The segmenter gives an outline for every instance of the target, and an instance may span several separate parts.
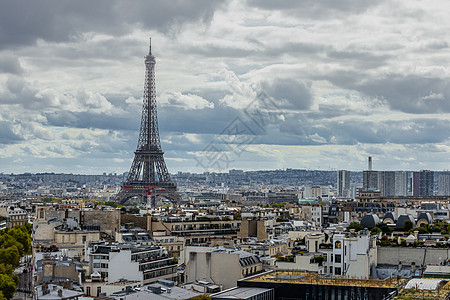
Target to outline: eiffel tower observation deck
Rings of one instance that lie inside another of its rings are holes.
[[[151,51],[151,39],[149,53],[145,58],[145,67],[146,65],[145,80],[142,114],[140,128],[140,132],[136,152],[129,173],[118,194],[116,195],[115,200],[123,204],[131,198],[139,198],[140,202],[148,202],[152,207],[156,207],[156,198],[163,197],[176,203],[181,200],[177,190],[176,184],[172,181],[164,160],[159,134],[157,114],[156,92],[155,83],[155,67],[156,61]]]

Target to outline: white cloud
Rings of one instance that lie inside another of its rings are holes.
[[[119,1],[105,10],[103,4],[85,3],[75,11],[68,11],[64,1],[53,8],[58,14],[47,11],[45,19],[29,17],[24,27],[7,26],[9,18],[0,17],[0,23],[5,30],[0,47],[0,122],[5,125],[0,130],[1,164],[5,171],[15,172],[18,168],[11,158],[21,161],[33,171],[45,170],[95,172],[100,171],[127,171],[137,139],[142,103],[144,72],[143,57],[147,51],[149,34],[153,39],[153,54],[157,57],[156,78],[161,136],[170,171],[196,169],[192,154],[204,147],[252,102],[261,90],[275,100],[283,113],[260,134],[258,138],[238,160],[238,167],[252,169],[294,167],[364,169],[366,156],[371,153],[379,157],[384,168],[437,169],[449,164],[448,122],[450,111],[448,32],[450,25],[448,4],[443,0],[431,2],[398,0],[373,2],[369,1],[243,1],[234,0],[223,3],[206,1],[171,5],[161,2],[153,3],[159,10],[148,11],[148,4],[138,2],[126,12],[122,9],[126,2]],[[0,14],[19,13],[11,16],[11,20],[22,19],[23,10],[15,10],[6,5]],[[18,7],[21,2],[9,4]],[[55,162],[52,157],[62,158]]]
[[[178,107],[182,108],[186,110],[193,110],[209,108],[211,109],[214,108],[214,103],[211,102],[199,96],[190,93],[186,94],[182,94],[181,92],[171,91],[167,91],[169,92],[165,92],[158,97],[159,104],[162,106],[167,106]]]

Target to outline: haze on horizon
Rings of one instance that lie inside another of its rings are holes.
[[[446,1],[370,1],[366,0],[278,1],[143,1],[14,1],[0,0],[0,173],[53,172],[92,174],[129,171],[136,147],[140,123],[144,77],[144,57],[148,51],[148,37],[152,36],[152,51],[156,58],[156,80],[160,137],[169,172],[185,171],[204,172],[198,162],[208,145],[213,145],[231,158],[225,169],[253,170],[295,168],[300,169],[345,169],[359,171],[367,168],[367,156],[374,156],[374,170],[444,170],[450,168],[450,53],[449,49],[450,7]],[[276,117],[267,119],[264,126],[256,126],[245,112],[261,92],[275,102]],[[250,133],[239,151],[220,137],[237,120],[249,125]]]

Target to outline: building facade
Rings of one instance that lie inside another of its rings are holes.
[[[338,170],[337,173],[337,196],[342,197],[350,197],[350,171],[344,170]]]

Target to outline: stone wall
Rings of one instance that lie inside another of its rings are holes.
[[[139,216],[127,214],[122,214],[124,215],[121,215],[120,223],[123,227],[127,223],[133,223],[134,225],[134,227],[138,227],[145,230],[148,230],[147,226],[147,222],[148,220],[147,216]]]
[[[83,220],[82,225],[95,225],[100,226],[100,232],[104,232],[113,237],[115,236],[115,232],[118,232],[120,229],[121,219],[121,215],[119,210],[84,210],[83,213]],[[146,227],[141,227],[144,229]]]
[[[450,258],[450,249],[432,248],[420,248],[398,247],[378,247],[378,264],[385,264],[398,265],[400,261],[404,265],[411,265],[413,261],[416,266],[421,266],[424,261],[425,256],[425,264],[438,264],[441,262]]]

